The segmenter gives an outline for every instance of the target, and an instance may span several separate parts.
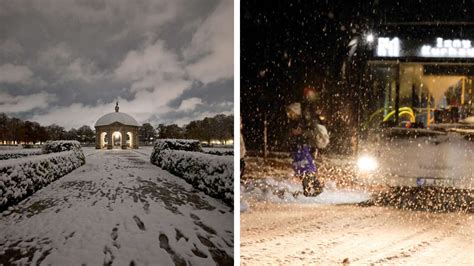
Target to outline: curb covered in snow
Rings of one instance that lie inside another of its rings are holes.
[[[233,156],[223,156],[207,154],[203,153],[199,141],[195,140],[174,140],[166,139],[157,141],[153,152],[150,159],[152,163],[171,173],[184,179],[195,187],[201,190],[211,196],[222,200],[228,205],[233,206],[233,185],[234,181],[233,174],[234,165],[233,164]]]

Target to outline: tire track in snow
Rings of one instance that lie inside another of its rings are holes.
[[[438,264],[474,264],[474,258],[468,251],[474,249],[474,227],[472,218],[469,214],[447,213],[442,214],[396,210],[390,208],[347,206],[320,206],[310,207],[291,204],[268,204],[256,203],[249,212],[241,213],[241,261],[243,265],[250,265],[274,263],[281,264],[332,264],[341,263],[345,260],[357,264],[408,264],[415,263]]]

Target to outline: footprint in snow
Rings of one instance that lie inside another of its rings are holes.
[[[139,217],[135,215],[134,217],[133,215],[133,218],[137,225],[140,230],[144,231],[146,230],[145,227],[144,223],[143,223]]]
[[[190,217],[194,220],[200,220],[200,218],[196,215],[192,213],[191,212]]]
[[[184,259],[175,253],[175,251],[170,247],[168,238],[165,234],[161,233],[159,236],[160,248],[164,249],[171,257],[175,265],[187,265]]]
[[[119,228],[115,227],[112,229],[111,237],[114,241],[115,240],[118,238],[118,229]]]
[[[104,253],[104,264],[102,265],[106,265],[108,266],[112,265],[114,258],[114,257],[109,247],[107,246],[105,246],[103,251]]]

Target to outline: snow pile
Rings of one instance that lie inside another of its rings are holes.
[[[472,124],[474,123],[474,116],[470,116],[466,118],[461,121],[461,123],[465,123]]]
[[[233,156],[234,154],[234,153],[233,149],[229,148],[203,148],[204,153],[216,155],[220,155]]]
[[[17,202],[45,186],[55,180],[67,174],[85,163],[85,158],[81,151],[72,150],[61,152],[8,160],[0,162],[0,209]]]
[[[370,193],[361,190],[345,189],[339,189],[334,182],[326,182],[325,186],[322,193],[316,197],[305,197],[302,193],[302,187],[301,183],[297,183],[286,180],[279,181],[270,178],[264,179],[254,180],[247,182],[241,190],[242,200],[265,201],[277,203],[299,203],[304,204],[308,203],[325,204],[351,204],[363,202],[370,199]]]
[[[42,154],[42,153],[41,149],[16,149],[12,150],[0,150],[0,160],[4,160],[20,158],[34,155],[38,155]]]
[[[244,199],[245,196],[243,192],[245,191],[245,187],[241,185],[240,188],[240,196],[241,194],[240,201],[240,211],[241,213],[246,212],[250,210],[249,204],[246,199]]]
[[[233,156],[221,156],[202,153],[202,149],[200,145],[199,141],[189,140],[160,140],[156,142],[155,147],[150,159],[152,163],[169,172],[184,179],[195,187],[201,190],[210,196],[221,199],[227,204],[233,206],[233,184],[234,180],[233,175]]]

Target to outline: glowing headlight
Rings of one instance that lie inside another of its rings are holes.
[[[374,35],[371,33],[370,33],[365,36],[366,42],[371,43],[373,43],[375,38],[374,39]]]
[[[373,171],[377,169],[378,165],[377,160],[373,157],[365,155],[360,157],[359,158],[357,162],[358,169],[361,171]]]

